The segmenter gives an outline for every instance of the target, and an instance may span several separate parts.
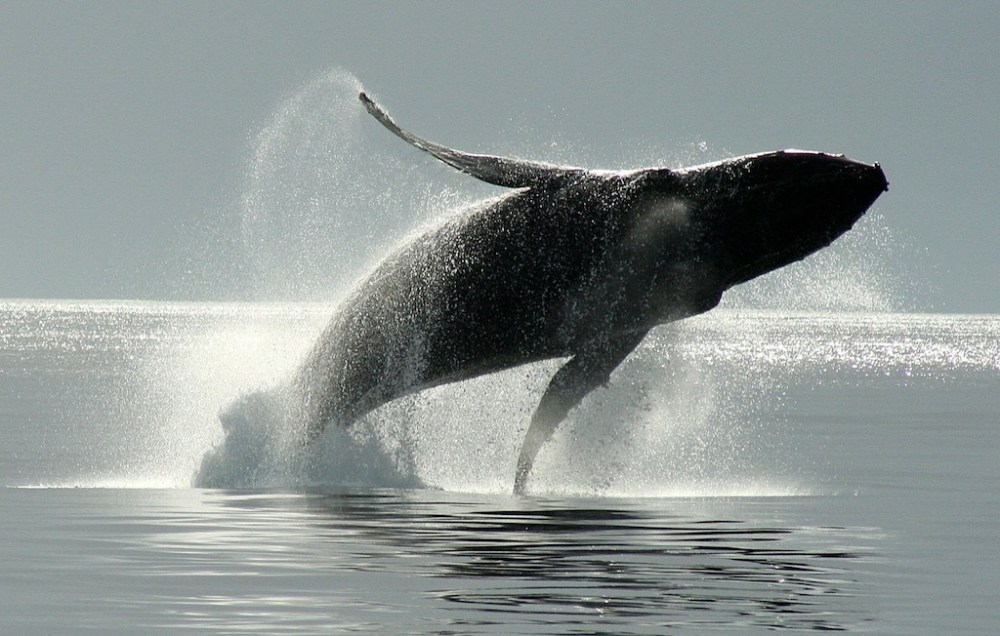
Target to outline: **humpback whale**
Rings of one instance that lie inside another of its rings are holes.
[[[764,152],[686,168],[652,167],[621,171],[593,170],[455,150],[421,138],[401,128],[380,105],[361,92],[359,101],[382,126],[413,146],[469,176],[512,190],[454,214],[440,225],[413,238],[387,256],[344,300],[292,380],[309,439],[320,435],[326,425],[347,425],[379,406],[407,394],[536,361],[555,358],[566,359],[547,385],[527,428],[514,473],[514,493],[524,493],[536,455],[571,409],[608,377],[655,326],[706,312],[716,306],[727,289],[810,255],[849,230],[889,185],[881,168],[832,154],[795,150]]]

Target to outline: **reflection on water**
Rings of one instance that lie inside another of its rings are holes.
[[[858,585],[851,562],[873,558],[873,549],[853,546],[856,530],[841,528],[805,528],[670,512],[675,507],[684,510],[690,505],[683,502],[599,502],[599,507],[568,507],[565,501],[539,501],[514,508],[499,509],[485,504],[449,506],[426,500],[410,501],[390,506],[387,514],[377,515],[368,501],[330,496],[310,500],[310,508],[333,516],[334,524],[356,518],[364,519],[366,534],[397,549],[399,557],[422,557],[422,566],[410,573],[449,581],[451,587],[434,591],[437,598],[492,616],[491,621],[538,626],[593,630],[599,624],[598,633],[646,633],[660,626],[728,625],[806,629],[843,629],[866,619],[857,607]]]
[[[447,572],[456,576],[508,577],[523,582],[519,586],[498,590],[452,590],[442,593],[444,600],[477,604],[481,609],[551,616],[565,615],[564,621],[580,614],[668,621],[727,624],[739,622],[778,627],[838,628],[847,617],[831,615],[825,596],[852,596],[852,582],[843,578],[836,562],[860,556],[842,549],[808,548],[798,550],[782,541],[795,532],[787,528],[749,527],[739,521],[676,519],[643,525],[644,519],[627,513],[593,510],[576,511],[554,510],[485,518],[488,540],[472,536],[461,547],[445,549],[445,554],[462,559],[447,566]]]
[[[873,619],[864,597],[880,534],[872,529],[799,525],[794,518],[809,498],[714,500],[522,500],[428,492],[362,491],[353,493],[247,494],[200,491],[4,491],[18,500],[24,532],[57,504],[61,538],[10,537],[35,556],[12,556],[10,587],[20,589],[29,619],[32,593],[22,587],[50,562],[76,605],[86,608],[84,624],[113,631],[124,625],[170,630],[198,628],[214,631],[329,633],[331,629],[400,633],[533,633],[653,634],[668,628],[733,628],[745,632],[779,628],[834,630],[853,629]],[[48,582],[45,603],[58,602],[58,586]],[[32,626],[28,620],[7,627]]]

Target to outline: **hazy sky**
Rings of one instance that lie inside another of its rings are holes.
[[[654,157],[706,160],[785,147],[831,151],[882,164],[892,185],[875,210],[891,246],[872,241],[873,258],[912,280],[917,310],[1000,312],[1000,2],[505,3],[3,2],[0,6],[0,298],[231,298],[242,293],[210,280],[239,278],[235,247],[205,238],[239,232],[249,164],[278,108],[331,68],[340,67],[362,80],[406,127],[448,145],[483,152],[511,152],[599,167],[637,166]],[[401,161],[426,161],[404,145],[379,149]],[[432,192],[435,184],[410,175],[403,180]]]

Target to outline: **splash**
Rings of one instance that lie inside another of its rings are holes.
[[[768,447],[780,441],[779,423],[767,421],[763,414],[774,405],[771,390],[776,380],[766,374],[723,368],[713,361],[701,362],[683,351],[705,334],[674,328],[653,334],[615,373],[608,387],[588,395],[538,457],[530,488],[535,495],[656,497],[785,496],[803,492],[773,460],[779,453]],[[227,405],[220,417],[226,436],[204,456],[192,482],[199,487],[250,488],[357,487],[430,488],[473,493],[510,493],[518,449],[540,393],[561,362],[547,361],[448,385],[390,402],[347,428],[331,427],[316,441],[304,445],[300,420],[293,416],[298,406],[279,389],[248,392]]]
[[[244,172],[243,193],[240,200],[242,245],[253,298],[260,300],[334,300],[391,245],[436,208],[410,164],[402,165],[399,153],[380,152],[384,140],[370,137],[371,128],[360,125],[364,114],[357,97],[363,86],[358,79],[343,70],[334,69],[309,82],[281,104],[253,140],[253,149]]]
[[[538,456],[528,488],[534,495],[644,497],[778,496],[799,495],[805,492],[775,459],[781,453],[771,446],[780,442],[780,423],[766,421],[765,412],[774,406],[774,376],[726,368],[715,361],[697,359],[686,352],[693,341],[702,341],[704,334],[677,327],[656,330],[614,373],[608,386],[591,393],[570,415]],[[510,493],[520,443],[541,393],[561,361],[548,361],[444,386],[390,404],[376,413],[381,420],[404,422],[414,451],[414,468],[425,484],[451,491],[483,493]]]
[[[153,332],[153,341],[136,352],[135,374],[122,379],[117,390],[125,407],[120,417],[134,433],[146,437],[144,454],[122,458],[129,463],[118,471],[141,480],[156,480],[165,485],[189,485],[207,450],[223,441],[219,417],[220,405],[232,404],[242,395],[250,394],[278,384],[289,376],[321,329],[329,309],[324,306],[258,305],[197,305],[181,306],[164,320],[163,333]]]
[[[206,454],[193,481],[199,487],[256,488],[322,487],[327,485],[408,488],[423,486],[412,467],[413,459],[408,453],[410,445],[397,443],[393,446],[383,427],[359,425],[348,428],[334,427],[318,441],[305,443],[296,401],[280,388],[248,394],[229,404],[219,416],[225,435],[224,442]]]
[[[875,210],[864,217],[857,226],[838,239],[830,246],[811,255],[802,261],[786,266],[726,292],[722,306],[732,308],[792,311],[847,312],[898,312],[910,309],[916,292],[910,279],[899,274],[892,264],[902,262],[902,253],[909,249],[908,242]]]
[[[369,139],[359,122],[363,111],[357,97],[363,86],[355,76],[335,68],[310,81],[284,101],[255,136],[244,175],[244,192],[240,199],[243,272],[250,279],[251,297],[258,299],[318,299],[335,304],[349,290],[354,281],[408,232],[465,200],[447,189],[430,191],[411,165],[401,165],[397,153],[381,153],[378,139]],[[286,370],[280,378],[266,370],[262,377],[231,382],[239,391],[214,404],[225,404],[213,429],[223,426],[213,448],[204,455],[192,478],[195,485],[218,487],[296,487],[316,485],[361,483],[378,486],[414,486],[420,483],[406,465],[407,443],[401,440],[398,425],[373,419],[346,430],[332,430],[315,443],[303,445],[296,402],[279,386],[291,376],[310,345],[305,345],[278,366]]]

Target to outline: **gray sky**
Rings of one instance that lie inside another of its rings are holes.
[[[872,241],[873,258],[914,282],[912,305],[923,310],[1000,312],[1000,213],[1000,2],[620,3],[63,3],[7,2],[0,4],[0,298],[241,298],[238,228],[244,222],[248,166],[279,106],[335,66],[350,72],[375,93],[405,127],[448,145],[483,152],[507,152],[598,167],[639,166],[653,158],[704,160],[785,147],[830,151],[882,164],[892,185],[876,207],[892,246]],[[401,185],[433,193],[438,176],[445,188],[460,189],[465,182],[436,167],[401,176]],[[372,155],[421,164],[428,161],[397,142],[388,141]],[[381,175],[364,191],[379,192]]]

